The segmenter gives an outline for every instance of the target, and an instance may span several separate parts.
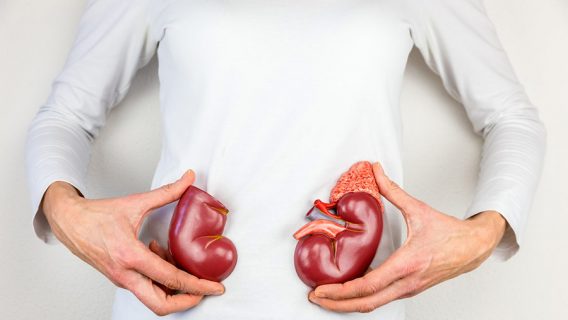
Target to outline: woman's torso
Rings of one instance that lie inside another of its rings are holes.
[[[227,290],[223,296],[205,298],[196,308],[168,317],[174,319],[402,319],[404,311],[401,302],[397,301],[368,314],[335,314],[322,309],[306,300],[309,289],[295,275],[293,256],[296,241],[291,234],[306,222],[304,215],[315,198],[326,199],[337,178],[353,163],[360,160],[380,161],[393,180],[402,183],[401,146],[401,128],[399,110],[399,92],[408,55],[413,45],[408,25],[396,1],[366,0],[355,1],[339,0],[294,1],[286,0],[180,0],[156,2],[153,28],[163,33],[158,49],[163,138],[162,153],[151,188],[173,181],[189,168],[196,172],[195,185],[207,191],[226,205],[231,211],[224,233],[237,245],[239,259],[235,271],[223,282]],[[400,244],[401,217],[388,202],[385,215],[386,224],[380,247],[372,266],[379,264]],[[156,239],[166,247],[169,222],[175,203],[155,211],[146,221],[140,237],[146,242]],[[118,288],[113,311],[115,319],[157,319],[128,291]]]

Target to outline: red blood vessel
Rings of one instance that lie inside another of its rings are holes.
[[[179,200],[170,223],[168,243],[169,250],[177,265],[186,271],[200,278],[220,282],[229,276],[234,269],[237,261],[237,251],[232,241],[222,235],[229,211],[222,203],[204,191],[194,186],[189,186]]]
[[[318,219],[310,222],[302,227],[294,234],[294,238],[298,240],[294,255],[295,269],[300,279],[307,285],[313,288],[322,284],[341,283],[363,276],[374,257],[382,236],[383,224],[382,216],[384,209],[372,169],[371,163],[367,161],[361,161],[352,165],[347,172],[342,174],[330,195],[330,203],[325,203],[318,199],[306,216],[309,217],[318,211],[329,219]]]

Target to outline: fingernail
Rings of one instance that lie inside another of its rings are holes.
[[[376,162],[377,167],[381,173],[383,171],[382,167],[379,162]]]
[[[325,298],[326,296],[323,292],[317,291],[316,290],[315,295],[316,297],[321,298]]]
[[[191,171],[193,170],[189,169],[185,171],[179,180],[181,180],[187,176]]]

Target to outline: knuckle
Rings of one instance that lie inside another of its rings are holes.
[[[139,262],[140,259],[138,253],[133,250],[124,246],[117,250],[117,259],[121,265],[122,265],[127,268],[131,268],[137,266]]]
[[[418,273],[422,272],[428,268],[429,266],[428,257],[424,254],[419,254],[421,255],[415,256],[412,260],[408,262],[403,266],[402,267],[403,275],[405,276],[413,274],[418,272]]]
[[[360,286],[358,286],[355,292],[356,296],[359,297],[363,297],[374,293],[377,292],[377,286],[374,282],[370,281],[365,281],[367,282],[363,282]]]
[[[419,293],[420,292],[409,292],[405,294],[400,297],[402,299],[410,298],[413,297]]]
[[[418,279],[417,279],[410,281],[408,285],[406,286],[405,291],[405,296],[411,297],[417,294],[421,291],[422,285],[422,281]]]
[[[162,192],[168,194],[172,193],[175,189],[175,184],[173,183],[167,183],[161,187]]]
[[[108,277],[115,285],[123,289],[127,287],[125,276],[121,269],[115,267],[107,271]]]
[[[171,289],[182,290],[183,288],[183,284],[181,280],[177,277],[171,277],[173,278],[169,278],[164,281],[165,282],[164,285],[169,288]]]
[[[416,282],[411,282],[411,283],[407,285],[405,289],[407,295],[408,294],[412,294],[417,291],[418,285]]]
[[[168,310],[164,307],[160,306],[153,306],[155,307],[151,308],[152,312],[153,312],[158,316],[163,317],[161,316],[165,316],[169,314]]]
[[[400,189],[400,186],[394,181],[390,179],[389,178],[389,182],[388,185],[390,189],[391,190],[395,190]]]
[[[421,261],[417,260],[410,262],[407,267],[407,274],[411,274],[421,269],[423,264]]]
[[[430,269],[432,265],[433,258],[432,254],[426,253],[421,256],[421,257],[416,263],[416,271],[423,273]]]
[[[414,262],[416,261],[412,261],[401,265],[397,267],[397,274],[401,277],[407,276],[407,275],[411,274],[417,270],[418,270],[418,263]]]
[[[361,313],[367,313],[371,312],[375,310],[375,308],[374,304],[370,303],[363,303],[358,307],[357,311]]]
[[[107,273],[107,277],[113,282],[118,285],[121,284],[119,281],[120,274],[117,269],[118,268],[109,268],[106,273]]]
[[[164,185],[156,190],[160,193],[160,197],[166,200],[167,201],[172,201],[176,199],[176,195],[175,184],[173,183],[169,183]]]

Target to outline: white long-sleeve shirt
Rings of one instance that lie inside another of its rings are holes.
[[[239,259],[235,271],[225,280],[226,294],[216,297],[207,297],[192,310],[167,317],[171,319],[401,319],[405,316],[402,301],[396,301],[367,314],[334,314],[307,301],[308,288],[297,278],[292,261],[296,241],[291,234],[306,222],[303,216],[315,198],[326,199],[339,174],[358,160],[380,161],[389,177],[403,186],[399,97],[407,57],[415,44],[431,69],[440,76],[448,93],[463,105],[476,133],[485,138],[477,188],[465,218],[485,210],[497,210],[508,220],[508,228],[494,255],[506,260],[518,250],[543,162],[546,132],[536,110],[516,76],[480,0],[320,0],[306,1],[284,0],[89,0],[64,68],[54,81],[51,93],[30,125],[26,147],[26,161],[36,234],[46,242],[56,242],[39,205],[46,188],[54,181],[68,181],[88,197],[85,180],[93,140],[102,128],[109,111],[125,96],[135,73],[157,53],[159,63],[160,101],[163,129],[161,156],[150,189],[178,179],[189,167],[197,172],[195,184],[222,201],[232,212],[224,233],[237,245]],[[386,202],[384,234],[372,267],[377,266],[400,245],[403,220],[395,207]],[[158,318],[127,290],[117,289],[113,311],[114,319],[154,319]],[[155,239],[166,247],[169,222],[175,203],[157,210],[147,220],[140,237],[144,242]]]

